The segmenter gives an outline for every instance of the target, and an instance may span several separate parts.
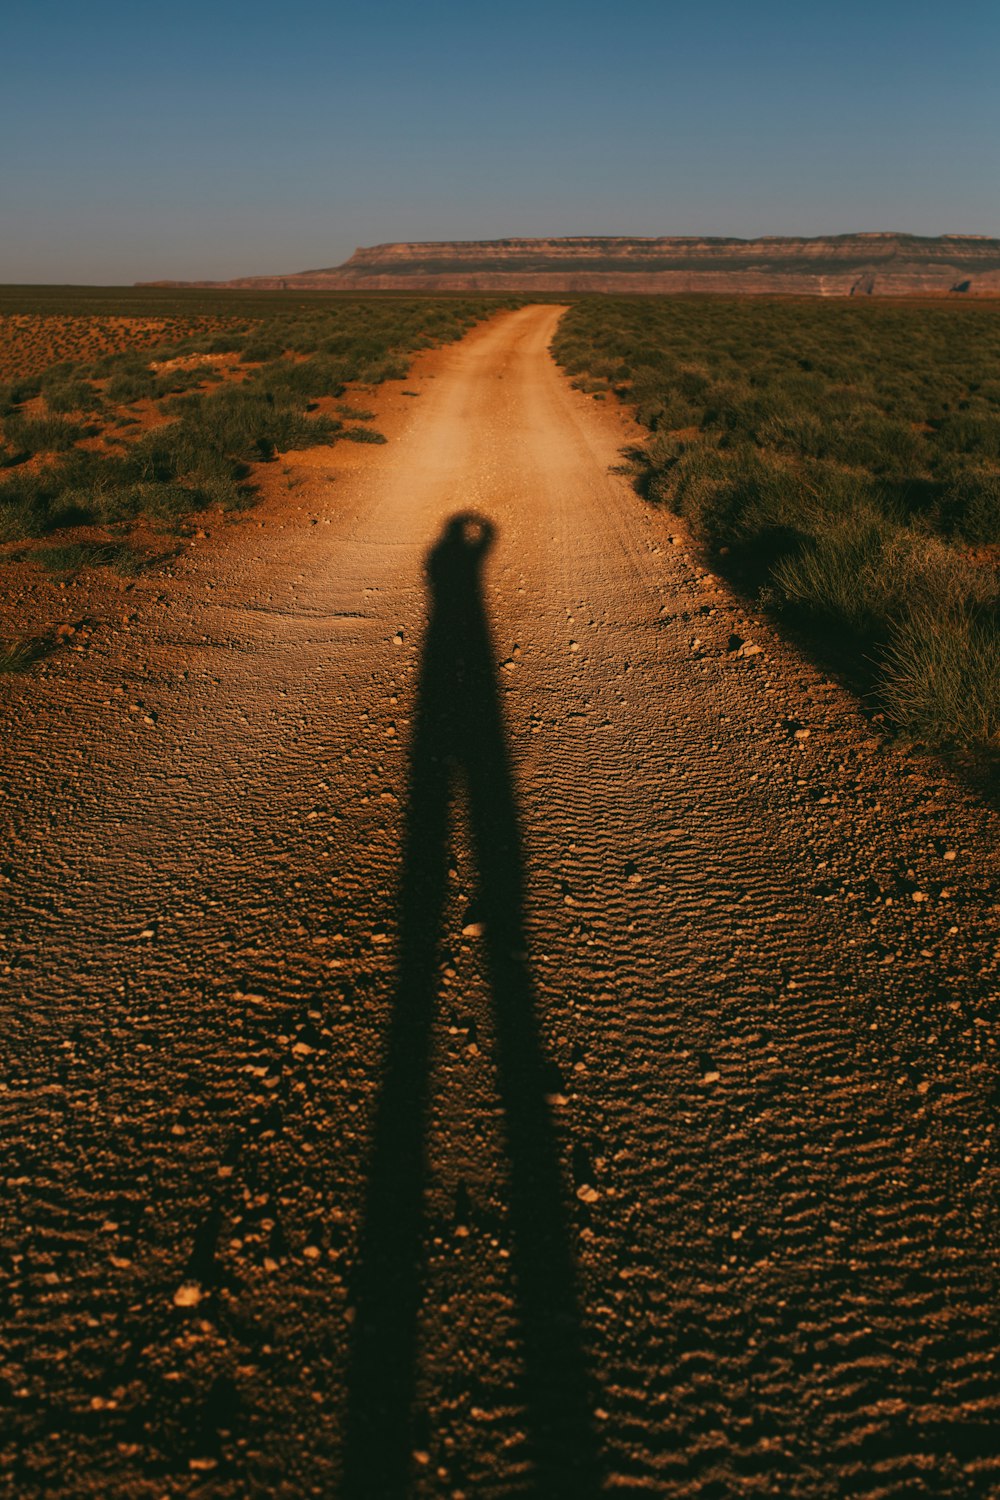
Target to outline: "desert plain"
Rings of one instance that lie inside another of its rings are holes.
[[[0,636],[35,646],[0,682],[3,1267],[2,1481],[11,1496],[504,1496],[988,1496],[999,1487],[996,1200],[997,810],[981,768],[906,738],[732,582],[681,516],[637,492],[627,456],[649,440],[627,406],[573,385],[550,352],[565,305],[522,301],[477,315],[461,339],[416,351],[406,371],[351,384],[345,398],[386,440],[271,450],[252,506],[210,504],[170,531],[137,521],[135,567],[117,572],[100,551],[45,574],[20,542],[6,543]]]

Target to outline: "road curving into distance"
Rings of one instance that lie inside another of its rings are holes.
[[[499,316],[454,346],[425,356],[384,395],[386,447],[288,456],[288,489],[128,591],[125,624],[97,574],[65,598],[93,627],[87,651],[63,650],[2,688],[2,1035],[3,1488],[26,1495],[452,1497],[988,1495],[1000,1485],[996,1278],[997,816],[935,763],[887,746],[844,692],[783,644],[698,563],[676,518],[649,510],[612,469],[631,430],[623,414],[572,390],[547,353],[560,308],[536,305]]]

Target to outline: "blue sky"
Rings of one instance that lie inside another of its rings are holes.
[[[751,0],[620,0],[615,4],[466,0],[353,0],[349,3],[178,0],[168,7],[104,0],[33,0],[4,21],[5,77],[0,109],[0,281],[124,283],[151,278],[212,278],[335,265],[357,246],[388,240],[582,234],[811,234],[882,229],[1000,234],[1000,7],[995,0],[957,3]]]

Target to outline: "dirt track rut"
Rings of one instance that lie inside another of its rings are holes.
[[[192,550],[169,579],[135,585],[129,629],[96,629],[89,653],[58,652],[37,675],[3,684],[3,1110],[4,1482],[12,1494],[462,1496],[990,1495],[999,1485],[995,1185],[996,816],[934,764],[886,747],[843,694],[756,621],[697,563],[672,518],[651,512],[614,473],[625,418],[569,388],[546,352],[559,309],[529,306],[418,364],[391,442],[341,468],[335,449],[287,502]],[[490,537],[446,524],[464,511],[487,518]],[[448,800],[450,765],[469,794]],[[83,585],[75,609],[101,616]]]

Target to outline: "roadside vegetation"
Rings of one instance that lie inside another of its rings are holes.
[[[133,352],[229,331],[245,332],[251,320],[270,312],[260,298],[228,302],[217,292],[127,287],[119,288],[0,285],[0,381],[38,377],[59,363],[69,368],[111,355]]]
[[[924,742],[998,746],[1000,731],[1000,307],[711,298],[626,298],[580,300],[561,320],[553,351],[580,387],[599,399],[611,393],[631,403],[651,438],[631,457],[637,488],[651,502],[682,514],[716,566],[775,613],[861,689],[873,695],[891,719]]]
[[[32,349],[46,348],[54,357],[27,375],[8,368],[0,387],[0,544],[40,538],[75,527],[103,528],[107,534],[99,545],[63,547],[64,554],[103,562],[127,556],[119,539],[140,518],[168,528],[208,506],[235,511],[253,503],[257,470],[281,453],[347,440],[373,444],[385,440],[363,421],[372,414],[339,401],[350,383],[370,386],[405,376],[414,352],[459,338],[476,322],[511,301],[497,298],[299,296],[138,290],[106,305],[131,308],[134,319],[111,318],[96,292],[0,288],[0,323],[30,324]],[[147,347],[96,348],[86,358],[65,358],[67,318],[73,324],[129,321],[170,333]],[[52,565],[52,548],[40,560]]]
[[[11,640],[0,636],[0,674],[19,674],[27,671],[33,663],[46,653],[49,644],[45,641],[32,639],[24,640]]]

